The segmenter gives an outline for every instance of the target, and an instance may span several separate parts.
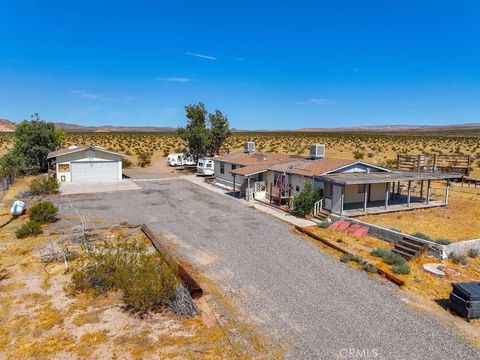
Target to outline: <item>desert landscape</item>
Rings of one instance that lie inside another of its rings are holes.
[[[375,164],[390,167],[395,166],[397,154],[419,154],[423,153],[471,155],[472,176],[480,177],[480,128],[471,129],[417,130],[386,132],[379,131],[327,132],[300,131],[270,132],[234,132],[224,145],[224,150],[231,151],[242,149],[246,140],[255,142],[258,151],[279,153],[295,155],[308,155],[308,145],[315,143],[325,144],[327,149],[326,157],[345,159],[360,159]],[[185,151],[185,144],[175,132],[67,132],[66,139],[66,145],[83,144],[93,144],[126,154],[135,165],[140,154],[149,154],[153,162],[165,158],[169,153]],[[13,146],[11,133],[0,133],[0,155],[4,154]]]

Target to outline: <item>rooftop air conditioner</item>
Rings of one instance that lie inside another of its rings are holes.
[[[255,151],[255,143],[253,142],[245,142],[245,148],[244,146],[245,153],[254,153]]]
[[[310,157],[314,159],[323,159],[325,156],[325,145],[323,144],[314,144],[310,145]]]

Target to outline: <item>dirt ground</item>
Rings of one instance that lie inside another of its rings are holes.
[[[14,230],[28,218],[25,214],[0,228],[0,329],[0,359],[82,359],[86,358],[107,359],[166,359],[257,358],[265,355],[272,358],[282,358],[282,347],[272,346],[271,339],[265,340],[256,330],[224,296],[215,283],[200,274],[196,274],[206,293],[204,297],[195,301],[202,315],[194,318],[182,318],[167,310],[141,317],[130,314],[123,309],[120,292],[111,292],[106,296],[96,297],[88,293],[72,296],[68,290],[71,273],[65,273],[64,264],[60,262],[45,266],[40,259],[40,251],[48,246],[57,246],[57,241],[71,236],[72,227],[52,230],[47,226],[43,227],[44,234],[35,238],[15,239]],[[148,240],[136,229],[95,229],[101,235],[98,241],[114,238],[120,232],[135,237],[144,242]],[[29,179],[21,178],[10,190],[5,200],[27,187]],[[7,207],[0,207],[0,217],[2,224],[9,216]],[[71,250],[82,251],[77,245],[69,244]],[[76,267],[76,261],[71,261],[70,268]]]
[[[413,306],[429,313],[456,328],[458,332],[480,347],[480,319],[476,319],[469,322],[451,312],[448,308],[449,296],[452,289],[451,282],[461,282],[478,281],[480,277],[480,257],[472,258],[467,258],[467,265],[456,264],[447,259],[442,261],[438,259],[423,256],[409,262],[412,273],[405,275],[395,275],[404,281],[406,285],[396,289],[405,294],[406,302]],[[376,238],[368,237],[357,238],[345,233],[321,228],[316,226],[309,229],[323,238],[327,239],[357,255],[368,262],[391,273],[391,267],[380,259],[371,255],[371,251],[377,248],[394,248],[391,244]],[[422,268],[425,263],[441,263],[461,273],[457,276],[437,276],[427,272]],[[307,237],[309,242],[336,257],[340,258],[343,254],[317,241]],[[361,266],[354,262],[350,262],[349,265],[363,271]],[[376,275],[381,282],[387,280]]]
[[[434,208],[422,209],[358,217],[359,220],[389,228],[397,229],[407,234],[422,233],[434,239],[447,239],[453,242],[478,238],[480,238],[480,189],[463,187],[459,184],[453,184],[450,191],[448,206]]]
[[[176,177],[185,174],[191,173],[195,169],[189,169],[182,167],[173,167],[168,165],[165,157],[158,157],[152,161],[152,164],[144,168],[140,167],[134,167],[126,169],[122,169],[124,174],[132,179],[156,179],[161,178]]]

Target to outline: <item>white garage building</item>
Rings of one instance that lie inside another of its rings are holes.
[[[57,179],[61,182],[99,181],[122,180],[122,159],[125,155],[94,145],[72,145],[72,146],[49,153],[47,157],[49,161],[55,160],[55,169]]]

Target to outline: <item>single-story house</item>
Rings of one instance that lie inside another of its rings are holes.
[[[240,194],[248,200],[255,199],[272,203],[280,206],[289,205],[291,198],[301,191],[308,180],[315,189],[321,189],[324,195],[320,205],[322,211],[339,215],[354,216],[370,213],[376,213],[422,207],[440,206],[448,203],[449,180],[461,178],[461,174],[443,172],[411,171],[390,169],[356,160],[325,158],[323,145],[311,145],[309,157],[303,158],[278,154],[247,152],[236,152],[215,159],[215,176],[217,182],[240,190]],[[445,181],[444,199],[440,200],[432,200],[432,181]]]
[[[101,181],[122,180],[122,159],[125,155],[91,144],[93,145],[74,145],[51,152],[47,155],[47,160],[55,164],[55,168],[56,178],[61,182],[94,181]]]

